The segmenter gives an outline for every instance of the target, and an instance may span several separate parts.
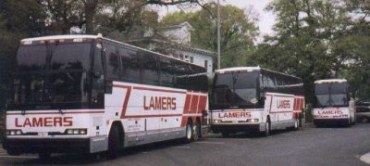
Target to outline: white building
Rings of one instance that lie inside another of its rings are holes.
[[[191,32],[193,31],[193,27],[187,22],[184,22],[179,24],[169,26],[162,28],[155,34],[152,29],[147,30],[144,34],[144,39],[133,40],[129,41],[131,42],[151,50],[163,53],[163,54],[172,56],[179,59],[201,66],[205,67],[207,69],[207,73],[211,74],[213,71],[213,60],[216,54],[214,52],[202,49],[191,47]]]

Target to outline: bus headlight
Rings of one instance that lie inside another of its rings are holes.
[[[257,118],[253,118],[255,119],[247,119],[246,122],[254,123],[258,123],[259,121],[259,119]]]
[[[68,135],[86,135],[87,133],[87,129],[83,128],[84,129],[66,129],[65,134]]]
[[[12,135],[10,136],[18,135],[22,135],[23,134],[21,130],[7,130],[7,135]]]
[[[221,123],[221,120],[215,119],[217,120],[213,120],[213,122],[214,124]]]

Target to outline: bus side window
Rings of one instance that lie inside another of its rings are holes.
[[[173,76],[175,66],[172,65],[171,59],[167,58],[160,58],[160,85],[169,87],[173,87]]]
[[[102,108],[104,104],[104,89],[105,91],[104,84],[104,78],[103,61],[102,50],[103,52],[102,44],[99,42],[97,42],[94,52],[93,65],[93,71],[92,84],[91,101],[94,106]]]
[[[120,58],[117,53],[117,50],[115,46],[109,43],[106,43],[105,46],[106,50],[105,51],[106,60],[107,66],[106,64],[107,75],[107,79],[111,80],[118,79],[119,79],[120,75]]]
[[[144,53],[143,51],[142,57],[142,61],[143,65],[142,70],[142,82],[146,84],[155,85],[159,85],[159,75],[158,70],[159,66],[158,61],[158,57],[153,54],[149,53]]]
[[[122,71],[121,76],[121,80],[127,81],[129,82],[140,83],[140,69],[141,67],[140,60],[138,52],[139,51],[134,48],[124,47],[120,47],[119,49],[119,53],[121,57]]]

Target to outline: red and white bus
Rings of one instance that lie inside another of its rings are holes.
[[[316,103],[312,111],[313,119],[315,125],[320,126],[326,124],[340,124],[348,126],[355,123],[355,101],[350,97],[349,86],[347,80],[343,79],[326,79],[320,80],[315,81],[315,87]]]
[[[210,100],[211,124],[211,129],[215,132],[221,132],[223,136],[227,136],[231,133],[242,132],[251,132],[256,131],[268,136],[271,130],[279,129],[294,128],[298,129],[303,117],[302,111],[304,106],[303,85],[301,78],[257,67],[236,67],[221,69],[216,71]]]
[[[10,155],[18,155],[24,153],[38,153],[41,158],[47,158],[52,153],[94,153],[108,151],[113,158],[119,149],[132,146],[173,139],[182,138],[188,141],[196,141],[201,135],[201,126],[205,113],[208,108],[208,80],[205,68],[157,53],[99,36],[87,35],[65,35],[23,39],[18,50],[16,60],[17,64],[14,71],[12,87],[14,94],[11,98],[6,113],[6,139],[3,145]]]

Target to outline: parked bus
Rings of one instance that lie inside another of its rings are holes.
[[[215,74],[211,96],[210,110],[211,112],[211,129],[215,132],[221,132],[223,136],[227,136],[231,133],[242,132],[251,132],[256,131],[266,136],[270,135],[270,130],[292,128],[298,129],[303,118],[302,110],[304,106],[303,85],[302,80],[297,77],[257,67],[236,67],[234,68],[228,68],[217,70]]]
[[[208,80],[205,68],[167,56],[120,42],[104,38],[100,35],[68,35],[64,36],[52,36],[26,39],[22,39],[16,58],[17,64],[14,71],[12,87],[14,95],[10,99],[6,114],[6,139],[3,145],[10,155],[18,155],[24,153],[38,153],[40,158],[49,158],[51,153],[94,153],[106,151],[111,157],[115,157],[118,150],[127,147],[167,140],[182,138],[189,142],[198,140],[201,135],[200,131],[204,113],[208,108]]]
[[[340,124],[349,126],[355,123],[355,102],[350,96],[349,84],[348,84],[347,80],[343,79],[325,79],[323,80],[319,80],[315,81],[315,87],[316,103],[312,112],[314,124],[317,126],[320,126],[324,124]]]

